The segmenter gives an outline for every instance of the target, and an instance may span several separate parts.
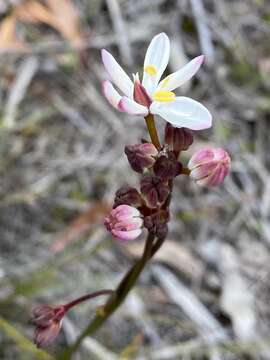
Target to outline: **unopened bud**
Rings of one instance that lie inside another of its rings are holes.
[[[126,241],[133,240],[141,234],[143,222],[140,213],[136,208],[126,205],[120,205],[113,209],[110,213],[104,220],[104,224],[109,232],[110,231],[113,236],[119,240]]]
[[[141,206],[143,201],[140,194],[139,193],[136,188],[131,187],[127,185],[123,186],[116,192],[115,197],[113,208],[115,208],[120,205],[129,205],[137,208]]]
[[[151,143],[142,143],[144,144],[140,144],[125,146],[125,154],[126,154],[131,167],[135,171],[141,173],[145,170],[143,169],[152,167],[155,162],[155,158],[158,154],[158,152],[155,146]]]
[[[168,147],[172,150],[177,152],[187,150],[189,147],[193,142],[193,134],[191,130],[183,127],[181,128],[176,128],[171,125],[171,124],[167,123],[165,129],[165,143],[170,146]]]
[[[32,315],[32,323],[37,326],[34,335],[34,342],[38,347],[42,347],[47,345],[55,340],[59,333],[61,329],[62,325],[62,321],[66,311],[64,306],[53,307],[48,305],[43,305],[45,306],[40,306],[34,309]]]
[[[144,219],[144,225],[148,230],[149,232],[154,233],[157,237],[161,238],[165,238],[167,234],[168,230],[168,226],[167,224],[169,220],[169,215],[168,211],[164,210],[162,210],[155,214],[147,216]]]
[[[222,183],[228,174],[230,170],[231,164],[231,160],[229,155],[224,149],[220,148],[215,148],[213,149],[207,148],[199,151],[194,154],[191,158],[188,164],[188,167],[190,171],[190,177],[197,182],[198,185],[211,187],[216,186]]]
[[[181,169],[181,165],[177,160],[173,152],[169,152],[168,154],[160,156],[157,160],[154,165],[154,169],[155,175],[161,179],[161,180],[166,181],[172,179],[178,174],[179,174]]]
[[[150,208],[155,208],[159,205],[163,203],[164,203],[168,196],[170,191],[168,186],[162,182],[160,178],[153,176],[144,176],[141,181],[141,192],[145,199],[147,204]]]

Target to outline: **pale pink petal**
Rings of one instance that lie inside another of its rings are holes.
[[[128,231],[112,230],[112,235],[116,237],[118,240],[127,241],[133,240],[135,239],[141,234],[142,230],[143,229],[138,229],[134,230]]]
[[[217,170],[218,166],[219,165],[215,162],[213,163],[209,162],[209,163],[202,164],[202,166],[198,166],[192,169],[191,174],[190,172],[190,177],[195,180],[200,179],[207,177]]]
[[[188,164],[188,167],[190,171],[190,177],[195,180],[198,185],[203,186],[210,186],[208,187],[216,186],[222,183],[225,178],[228,174],[230,170],[231,164],[231,160],[229,155],[224,149],[220,148],[206,148],[199,151],[193,155]]]
[[[118,109],[118,105],[122,97],[115,89],[111,83],[110,81],[106,80],[104,82],[103,80],[102,87],[103,93],[106,98],[110,104],[114,107]]]
[[[198,166],[204,163],[207,163],[213,160],[214,158],[214,153],[212,149],[210,149],[206,148],[198,151],[192,156],[188,163],[188,167],[190,170],[197,166]]]
[[[101,52],[103,64],[112,81],[118,88],[120,90],[127,96],[131,98],[133,98],[133,84],[130,78],[109,52],[104,49]]]
[[[115,230],[129,231],[141,228],[143,224],[143,220],[141,218],[137,217],[138,218],[127,219],[117,222],[114,227]]]
[[[202,55],[195,58],[188,63],[180,69],[177,71],[171,74],[164,79],[160,82],[158,87],[160,90],[167,91],[171,91],[177,88],[190,79],[194,76],[199,69],[202,64],[204,59],[204,55]]]
[[[113,210],[112,209],[111,214],[117,218],[119,220],[123,220],[132,217],[138,217],[140,216],[140,212],[134,207],[127,205],[123,204],[118,206]]]
[[[174,126],[177,127],[184,127],[188,128],[192,130],[200,130],[210,128],[212,124],[212,117],[209,111],[200,103],[190,98],[184,97],[176,97],[174,101],[168,102],[153,102],[150,108],[150,112],[153,114],[159,115]]]
[[[150,96],[154,92],[162,75],[168,64],[170,52],[170,42],[168,36],[164,33],[160,33],[153,38],[147,50],[144,62],[144,70],[148,66],[154,66],[158,72],[154,75],[151,75],[146,72],[144,72],[142,84],[146,89]]]
[[[141,105],[125,96],[120,100],[118,107],[121,111],[125,112],[132,115],[137,115],[146,116],[149,112],[148,108],[142,105]]]

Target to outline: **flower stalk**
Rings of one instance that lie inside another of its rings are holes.
[[[152,142],[157,149],[158,150],[162,149],[160,144],[158,135],[155,124],[154,118],[152,114],[148,114],[145,118],[146,123],[149,134]]]
[[[153,247],[155,235],[150,232],[146,240],[144,251],[142,256],[131,268],[126,274],[116,289],[105,304],[105,305],[99,308],[94,319],[90,323],[71,347],[66,349],[60,356],[57,360],[67,360],[71,359],[72,355],[78,348],[85,337],[91,335],[97,331],[108,319],[114,312],[122,303],[130,291],[134,286],[141,273],[150,259],[155,253],[159,248],[161,244],[164,240],[158,239]]]

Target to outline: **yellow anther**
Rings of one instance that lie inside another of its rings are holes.
[[[157,74],[157,70],[156,66],[152,65],[146,65],[148,66],[144,67],[144,72],[145,72],[150,75],[155,75]]]
[[[158,91],[154,93],[154,100],[160,102],[170,102],[175,100],[175,94],[173,92],[167,91]]]
[[[161,83],[161,88],[163,89],[168,85],[170,78],[170,76],[168,76],[162,80]]]

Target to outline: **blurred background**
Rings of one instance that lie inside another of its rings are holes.
[[[223,185],[216,189],[201,189],[185,177],[176,180],[172,205],[172,218],[168,239],[121,308],[97,334],[84,342],[74,359],[138,359],[142,360],[181,359],[270,359],[270,353],[270,282],[270,212],[269,144],[270,136],[270,2],[265,0],[27,0],[0,0],[0,9],[0,328],[0,359],[47,359],[55,356],[72,342],[93,316],[96,308],[104,299],[95,300],[70,311],[63,324],[63,331],[55,343],[44,351],[37,350],[32,343],[33,327],[28,322],[33,305],[48,303],[60,304],[88,292],[116,286],[123,275],[142,251],[143,239],[124,246],[115,243],[103,227],[103,219],[112,203],[115,191],[126,182],[137,187],[139,178],[130,169],[123,152],[124,144],[136,144],[146,134],[145,121],[114,111],[102,96],[100,83],[106,76],[100,60],[100,48],[110,50],[129,73],[140,71],[149,41],[157,33],[165,31],[171,39],[171,54],[168,72],[175,71],[190,59],[201,54],[207,55],[205,64],[193,80],[181,87],[181,93],[200,101],[211,110],[214,120],[212,129],[195,133],[195,143],[184,156],[184,163],[198,149],[207,145],[225,147],[233,158],[233,170]],[[157,123],[161,135],[165,124],[160,118]]]

